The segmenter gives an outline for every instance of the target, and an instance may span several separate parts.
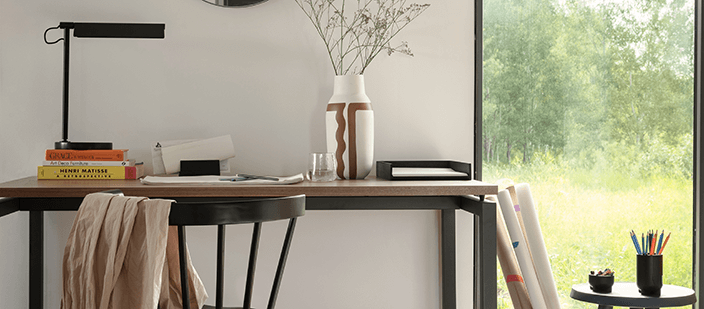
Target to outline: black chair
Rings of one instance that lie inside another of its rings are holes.
[[[283,244],[268,303],[267,309],[274,309],[297,218],[304,215],[305,209],[305,195],[287,197],[271,198],[236,199],[221,201],[195,202],[180,202],[172,203],[168,224],[178,226],[180,270],[182,297],[182,302],[187,309],[189,303],[188,272],[186,265],[186,254],[185,247],[186,241],[185,226],[200,225],[218,225],[217,248],[216,307],[204,306],[204,308],[223,308],[224,254],[224,243],[225,225],[250,223],[254,225],[247,272],[243,309],[250,309],[260,232],[262,222],[289,219],[288,227]]]

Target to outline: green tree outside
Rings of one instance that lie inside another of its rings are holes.
[[[632,229],[639,233],[656,229],[673,233],[665,254],[665,283],[691,287],[692,275],[692,184],[694,5],[692,0],[622,0],[616,1],[484,0],[483,112],[482,145],[484,181],[494,182],[502,178],[529,183],[535,197],[555,279],[565,308],[590,308],[594,306],[572,301],[568,294],[573,284],[586,282],[588,271],[609,267],[615,269],[618,281],[635,281],[635,251],[627,233]],[[503,309],[512,307],[499,270],[500,300]]]

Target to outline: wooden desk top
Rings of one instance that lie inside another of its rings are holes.
[[[301,183],[289,185],[220,185],[216,186],[200,185],[144,185],[138,180],[38,180],[35,175],[0,184],[0,197],[22,197],[43,198],[66,197],[83,197],[90,193],[116,189],[121,190],[125,195],[153,197],[224,197],[231,196],[246,197],[269,196],[287,196],[301,194],[319,197],[344,196],[452,196],[475,195],[490,195],[499,193],[497,185],[473,180],[459,181],[392,181],[370,177],[364,180],[338,180],[331,182],[313,182],[305,181]]]

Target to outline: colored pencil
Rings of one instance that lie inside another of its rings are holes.
[[[633,241],[637,254],[642,254],[638,243],[637,238],[634,231],[632,230],[630,233],[632,241]]]
[[[660,235],[656,252],[656,254],[659,254],[660,250],[661,252],[661,247],[663,242],[664,234],[664,229]]]
[[[663,252],[666,245],[670,237],[671,233],[671,231],[666,238],[658,254],[662,254],[662,252]]]
[[[642,254],[644,254],[646,251],[647,250],[645,244],[645,237],[643,232],[641,235],[642,244],[643,252]]]
[[[649,230],[648,231],[648,250],[646,253],[647,255],[651,255],[653,250],[653,231]]]
[[[638,251],[637,247],[635,243],[635,241],[633,235],[633,231],[631,231],[630,230],[629,235],[631,239],[634,244],[635,250],[636,248],[636,253],[639,254]]]

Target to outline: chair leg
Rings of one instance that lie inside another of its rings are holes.
[[[254,275],[256,267],[257,253],[258,249],[261,226],[261,222],[255,222],[254,225],[252,237],[252,241],[250,251],[249,262],[246,283],[244,300],[243,309],[251,309],[251,304],[252,292],[254,281]]]
[[[179,263],[181,284],[182,300],[182,305],[184,309],[190,307],[189,292],[188,277],[188,273],[186,255],[186,242],[185,227],[179,224],[178,229],[179,251]]]
[[[291,218],[288,227],[277,268],[271,292],[267,309],[274,309],[279,289],[283,274],[293,235],[297,218]]]
[[[225,225],[218,225],[217,251],[217,267],[216,290],[216,309],[223,309],[223,296],[224,274],[224,265]]]

